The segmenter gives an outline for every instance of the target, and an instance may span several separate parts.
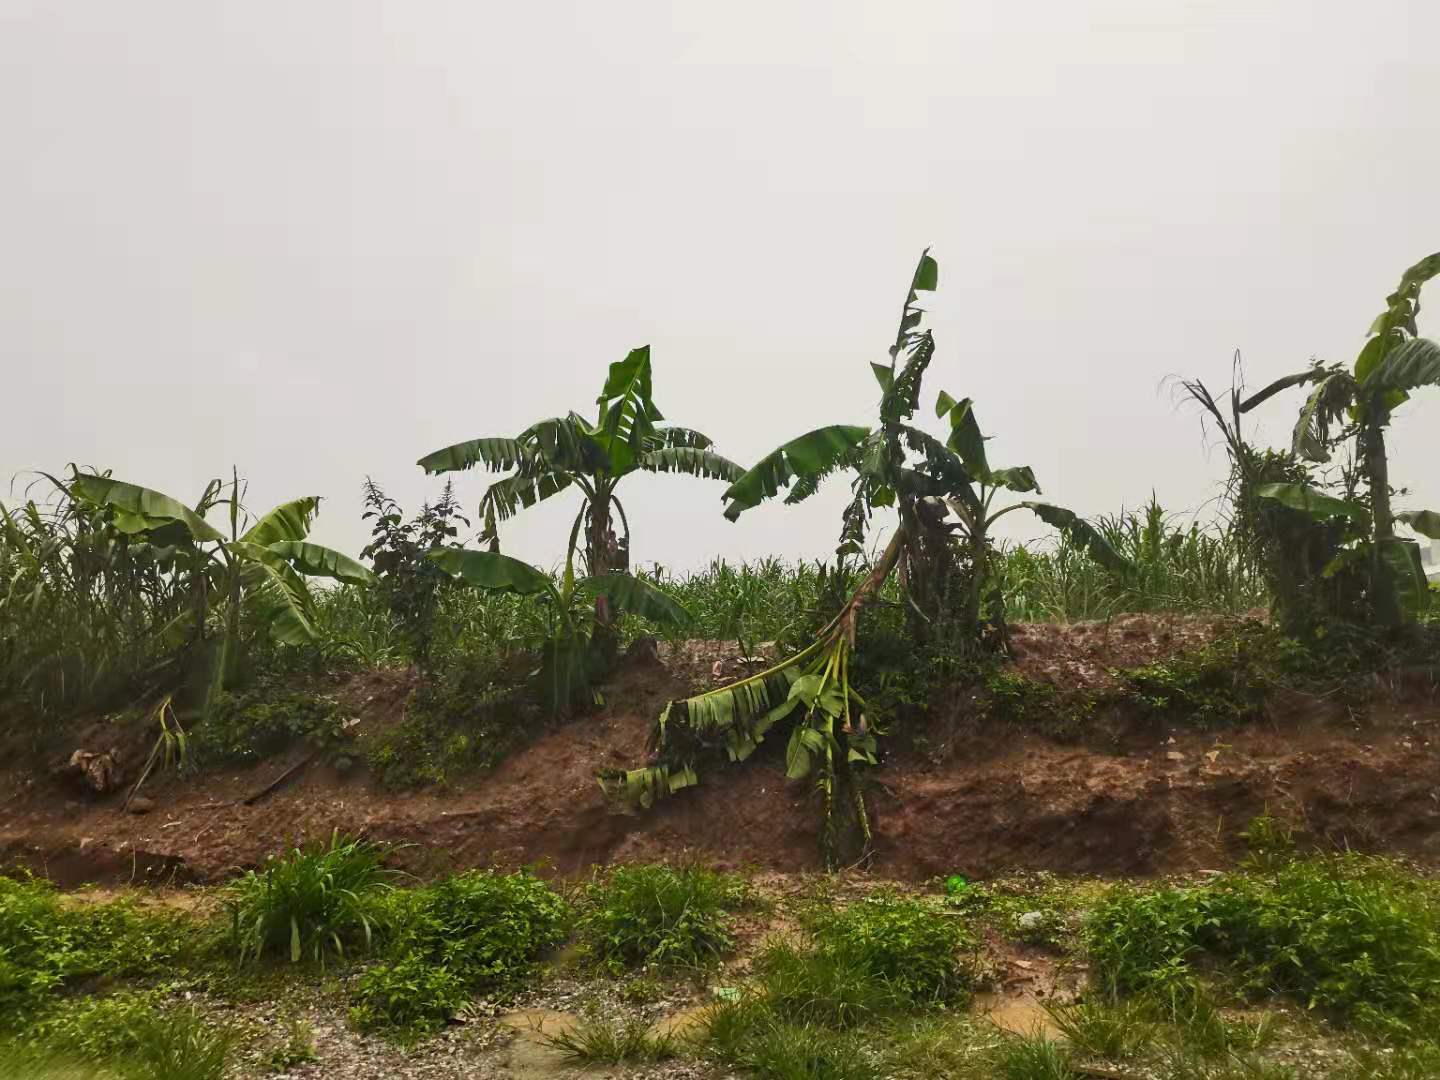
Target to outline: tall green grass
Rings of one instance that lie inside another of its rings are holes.
[[[1260,571],[1222,528],[1195,523],[1181,526],[1154,498],[1142,511],[1103,516],[1095,523],[1110,544],[1127,558],[1134,570],[1122,575],[1103,567],[1062,535],[1050,542],[1005,547],[994,562],[997,586],[1005,596],[1007,616],[1011,622],[1055,622],[1108,618],[1130,612],[1244,612],[1266,603]],[[751,653],[760,643],[795,641],[820,622],[831,601],[864,570],[856,563],[837,581],[834,569],[821,562],[768,558],[736,564],[718,558],[699,571],[683,574],[661,565],[639,568],[638,573],[668,591],[692,614],[693,625],[679,631],[626,620],[626,635],[651,634],[659,639],[700,638],[735,642],[738,650]],[[503,653],[537,645],[547,634],[544,609],[522,597],[488,594],[472,589],[446,589],[440,601],[435,634],[435,662],[443,664],[448,656]],[[364,665],[409,661],[398,626],[389,620],[375,594],[353,589],[327,594],[320,603],[320,626],[323,645],[334,659],[349,657]],[[892,579],[881,599],[900,602]]]
[[[1130,574],[1116,575],[1098,564],[1064,535],[1048,545],[1006,547],[1001,556],[998,584],[1006,599],[1008,619],[1017,622],[1053,622],[1109,618],[1124,613],[1173,611],[1238,613],[1266,604],[1266,593],[1259,567],[1229,533],[1217,526],[1179,525],[1153,497],[1142,511],[1103,516],[1094,523],[1103,536],[1134,568]]]

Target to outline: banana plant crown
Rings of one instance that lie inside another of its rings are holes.
[[[605,384],[596,400],[598,415],[593,422],[575,412],[540,421],[513,438],[479,438],[457,443],[422,457],[417,463],[429,474],[480,467],[510,474],[490,485],[479,507],[486,524],[481,540],[494,540],[498,523],[575,485],[582,489],[589,501],[609,492],[619,479],[636,471],[679,473],[706,478],[735,481],[742,473],[738,466],[713,451],[710,437],[692,429],[661,424],[664,418],[653,399],[651,353],[648,345],[632,350],[624,359],[611,364]]]
[[[307,539],[320,499],[310,495],[281,504],[240,530],[239,481],[226,498],[221,480],[212,480],[194,509],[163,493],[102,475],[78,473],[68,486],[72,497],[106,512],[113,527],[122,534],[146,539],[165,563],[184,562],[205,580],[210,606],[224,602],[230,582],[235,583],[243,601],[253,606],[273,638],[285,644],[300,644],[316,637],[314,603],[305,578],[323,577],[346,584],[366,584],[373,580],[369,570],[347,555]],[[230,512],[231,528],[228,536],[205,519],[207,513],[219,505]],[[204,629],[187,622],[190,630]]]
[[[1330,462],[1336,445],[1354,438],[1383,459],[1383,442],[1378,436],[1391,420],[1394,409],[1408,400],[1412,391],[1425,386],[1440,386],[1440,344],[1418,336],[1417,320],[1422,285],[1440,273],[1440,253],[1432,254],[1408,268],[1370,327],[1365,342],[1352,366],[1314,363],[1306,370],[1279,378],[1238,405],[1237,414],[1247,413],[1287,388],[1314,384],[1301,408],[1292,433],[1291,451],[1297,459],[1318,463]],[[1412,615],[1426,609],[1432,600],[1417,544],[1390,534],[1387,525],[1377,529],[1375,506],[1349,497],[1341,499],[1310,483],[1294,482],[1257,485],[1255,494],[1320,521],[1345,522],[1350,541],[1325,570],[1331,576],[1347,565],[1362,563],[1373,546],[1383,571],[1394,585],[1401,608]],[[1387,515],[1431,539],[1440,539],[1440,513],[1421,509]],[[1388,477],[1372,476],[1372,504],[1389,500]]]

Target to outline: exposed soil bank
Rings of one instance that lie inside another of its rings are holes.
[[[979,727],[960,699],[930,745],[948,748],[940,760],[899,749],[872,777],[876,873],[912,880],[957,871],[977,877],[1017,869],[1132,875],[1220,867],[1239,851],[1237,833],[1261,811],[1288,820],[1314,845],[1395,852],[1440,865],[1440,704],[1428,693],[1405,698],[1387,694],[1360,724],[1338,707],[1308,699],[1281,702],[1266,721],[1240,729],[1202,733],[1138,722],[1109,728],[1094,746],[1062,744],[1024,730]],[[146,784],[155,807],[143,816],[121,811],[121,800],[85,801],[47,777],[10,776],[0,788],[0,863],[21,863],[68,886],[91,881],[213,881],[256,863],[287,844],[341,830],[408,845],[398,860],[422,874],[469,867],[538,864],[546,874],[576,875],[599,863],[694,856],[714,865],[793,871],[818,868],[818,805],[809,783],[786,782],[778,738],[743,766],[714,762],[701,772],[702,783],[645,813],[622,813],[606,803],[592,775],[595,767],[643,761],[646,733],[664,700],[690,690],[689,672],[651,664],[625,670],[607,690],[605,711],[546,732],[491,773],[446,790],[396,794],[375,789],[360,767],[345,775],[314,764],[253,806],[240,803],[304,755],[277,758],[250,769]],[[343,687],[364,723],[384,723],[401,709],[411,679],[406,673],[372,671]]]

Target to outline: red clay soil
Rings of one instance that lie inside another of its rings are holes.
[[[603,863],[693,856],[714,865],[791,871],[817,868],[819,807],[810,784],[785,781],[780,738],[742,765],[714,762],[702,771],[701,783],[646,812],[619,812],[607,803],[593,777],[595,767],[642,762],[646,735],[663,702],[692,688],[661,665],[635,664],[605,689],[606,710],[545,732],[493,771],[447,789],[404,793],[378,791],[358,767],[345,775],[313,765],[252,806],[240,803],[300,758],[277,758],[245,771],[147,783],[155,807],[141,816],[121,811],[121,798],[86,801],[47,778],[12,777],[0,791],[0,863],[24,864],[64,884],[124,880],[214,881],[225,877],[296,841],[327,836],[335,829],[408,845],[397,860],[420,874],[476,866],[538,865],[545,873],[571,876]],[[1291,822],[1314,845],[1395,852],[1440,865],[1440,701],[1428,693],[1377,701],[1361,726],[1340,708],[1304,699],[1287,702],[1263,723],[1215,735],[1150,727],[1105,748],[1063,744],[1008,727],[956,739],[943,761],[899,752],[873,773],[874,871],[906,880],[959,871],[977,877],[1018,869],[1129,875],[1220,867],[1237,855],[1239,829],[1264,810]],[[365,725],[398,715],[414,676],[394,671],[359,675],[339,690]],[[1141,663],[1166,651],[1154,634],[1149,648],[1129,648]]]

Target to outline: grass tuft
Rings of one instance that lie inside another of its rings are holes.
[[[585,1017],[572,1028],[544,1036],[542,1041],[574,1062],[590,1065],[612,1065],[626,1063],[652,1063],[667,1060],[679,1054],[679,1042],[673,1034],[657,1030],[640,1017],[608,1018],[593,1014]]]
[[[343,837],[337,830],[327,842],[294,849],[282,856],[272,856],[260,872],[250,871],[228,886],[227,905],[231,910],[233,938],[241,963],[268,955],[287,955],[293,963],[308,955],[321,964],[329,951],[343,957],[348,947],[372,945],[377,900],[390,888],[395,873],[383,867],[384,848],[365,840]]]

